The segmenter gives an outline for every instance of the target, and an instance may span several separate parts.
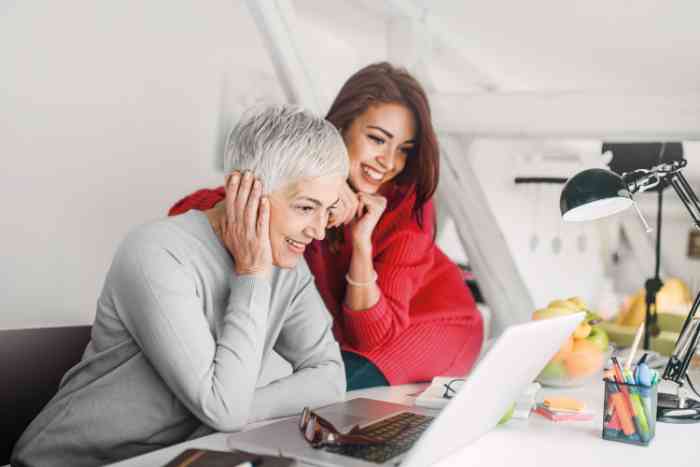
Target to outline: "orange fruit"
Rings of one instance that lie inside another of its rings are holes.
[[[558,352],[553,356],[550,362],[554,363],[563,361],[570,355],[574,347],[574,340],[573,336],[569,336]]]
[[[590,375],[596,372],[602,368],[604,355],[602,351],[593,343],[588,340],[574,340],[573,348],[567,357],[564,362],[569,377],[574,378],[582,377]]]

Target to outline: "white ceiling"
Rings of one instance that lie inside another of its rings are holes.
[[[700,91],[700,2],[693,0],[589,0],[585,1],[563,0],[536,0],[525,2],[506,0],[477,1],[473,0],[444,1],[416,0],[433,20],[442,24],[459,39],[454,41],[478,68],[495,79],[501,91],[543,90],[547,91],[598,90],[669,92],[679,93]]]

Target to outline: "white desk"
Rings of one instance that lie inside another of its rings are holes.
[[[454,466],[514,466],[599,467],[656,466],[667,467],[696,466],[700,464],[700,424],[680,425],[657,423],[655,440],[646,448],[601,439],[603,390],[601,381],[585,387],[576,389],[543,389],[542,394],[567,394],[585,401],[596,413],[594,420],[589,422],[565,422],[555,423],[533,413],[528,420],[514,420],[493,430],[463,450],[436,464],[441,467]],[[203,448],[227,450],[227,434],[217,433],[114,464],[113,467],[154,467],[163,465],[187,448]],[[412,395],[427,385],[406,385],[385,388],[374,388],[349,393],[347,398],[366,397],[412,405]]]

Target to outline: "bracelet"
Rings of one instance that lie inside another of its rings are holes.
[[[376,283],[378,276],[376,271],[373,271],[373,277],[370,281],[364,282],[357,282],[350,278],[349,274],[346,274],[345,277],[346,281],[351,285],[357,287],[368,287]]]

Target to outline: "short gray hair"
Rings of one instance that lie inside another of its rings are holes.
[[[249,170],[263,182],[263,191],[268,193],[300,179],[332,175],[338,175],[345,179],[349,172],[349,161],[346,147],[340,134],[335,127],[324,119],[298,106],[288,105],[277,105],[262,107],[257,106],[247,110],[226,139],[224,158],[224,169],[226,173]]]

